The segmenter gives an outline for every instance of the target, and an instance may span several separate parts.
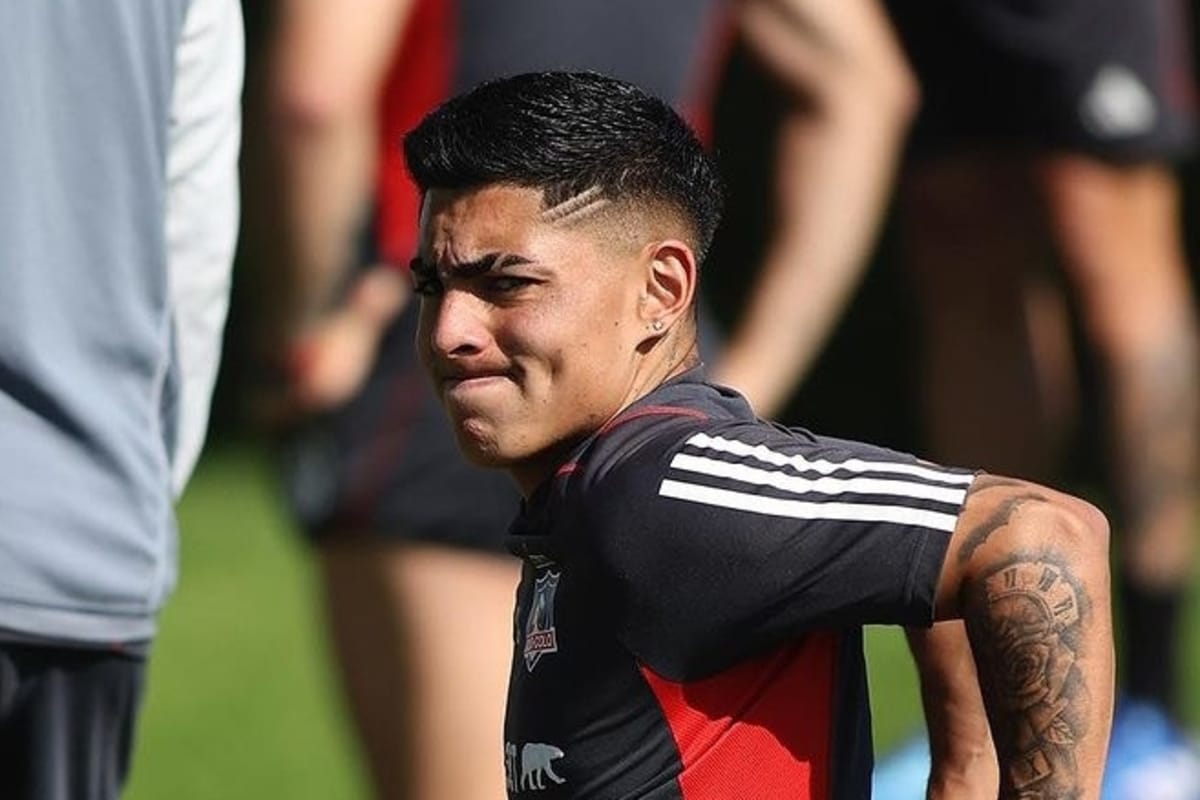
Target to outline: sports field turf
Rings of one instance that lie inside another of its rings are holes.
[[[311,567],[303,546],[291,531],[273,489],[271,464],[259,449],[246,446],[210,449],[180,508],[183,569],[180,585],[165,613],[151,664],[147,697],[127,800],[230,800],[276,798],[295,800],[350,800],[365,797],[364,784],[351,746],[325,655]],[[877,744],[886,749],[917,724],[919,709],[914,674],[897,631],[871,629],[868,642]],[[1200,666],[1200,637],[1190,637],[1190,663]],[[1189,687],[1193,722],[1200,719],[1200,693]],[[1200,621],[1200,607],[1193,601],[1191,619]]]

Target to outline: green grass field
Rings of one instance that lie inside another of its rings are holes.
[[[304,547],[291,530],[273,488],[271,464],[256,448],[223,446],[209,452],[180,507],[182,575],[179,587],[166,610],[153,657],[128,798],[132,800],[231,800],[285,797],[294,800],[351,800],[365,797],[365,784],[351,744],[325,652],[311,566]],[[914,671],[906,655],[902,636],[897,631],[874,629],[867,633],[877,746],[890,747],[918,724],[919,710]],[[1190,664],[1200,665],[1200,637],[1190,637]],[[1193,722],[1200,719],[1200,695],[1189,686]],[[1200,619],[1200,610],[1193,601],[1191,619]]]

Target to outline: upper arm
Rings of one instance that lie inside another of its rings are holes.
[[[739,29],[752,50],[784,85],[819,106],[844,99],[869,102],[877,113],[890,106],[905,110],[915,105],[916,83],[879,0],[840,0],[832,3],[825,0],[741,0],[738,13]]]
[[[278,36],[275,41],[272,78],[273,96],[277,112],[304,125],[345,114],[373,114],[376,100],[406,23],[417,0],[286,0],[281,4]]]
[[[1074,564],[1082,564],[1085,568],[1098,558],[1106,558],[1108,547],[1108,524],[1102,513],[1086,501],[1043,486],[1014,478],[986,475],[980,477],[971,488],[951,538],[937,593],[937,617],[941,619],[961,617],[967,588],[981,585],[990,580],[998,584],[1029,579],[1036,572],[1050,583],[1050,571],[1070,570]]]

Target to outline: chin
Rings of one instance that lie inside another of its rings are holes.
[[[502,469],[506,467],[511,463],[511,459],[505,458],[494,436],[490,436],[476,429],[471,423],[467,423],[455,426],[456,440],[460,451],[468,462],[479,467]]]

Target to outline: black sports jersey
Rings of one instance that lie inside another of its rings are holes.
[[[739,394],[707,384],[696,369],[655,390],[601,429],[526,503],[508,535],[509,549],[526,560],[514,620],[514,654],[505,729],[505,760],[510,798],[868,798],[872,763],[870,722],[860,625],[871,623],[928,625],[945,550],[973,475],[872,446],[824,437],[759,421]]]

